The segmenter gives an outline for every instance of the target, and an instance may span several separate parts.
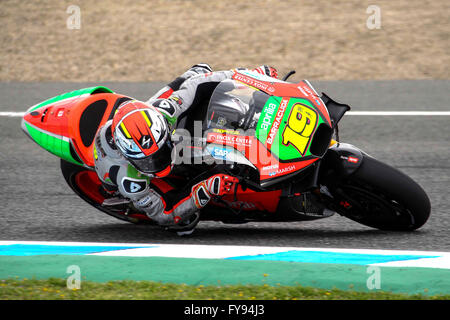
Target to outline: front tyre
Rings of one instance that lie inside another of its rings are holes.
[[[430,214],[430,201],[424,190],[414,181],[402,172],[371,157],[364,155],[361,165],[356,172],[335,184],[327,186],[333,196],[335,209],[340,214],[350,219],[370,227],[383,230],[410,231],[419,228],[425,224]]]
[[[61,171],[69,187],[82,199],[97,209],[111,216],[121,220],[136,224],[154,224],[153,222],[139,218],[142,214],[137,215],[135,212],[127,213],[125,208],[121,209],[116,209],[103,206],[102,204],[105,199],[104,195],[100,191],[101,182],[94,171],[85,168],[71,163],[65,160],[61,159],[60,164]]]

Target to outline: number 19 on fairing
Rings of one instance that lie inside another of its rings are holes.
[[[293,107],[288,119],[288,122],[282,136],[283,137],[282,141],[284,145],[288,146],[290,144],[294,146],[298,150],[303,157],[306,151],[311,138],[312,133],[313,133],[317,123],[317,113],[312,109],[304,105],[300,104],[295,104]]]

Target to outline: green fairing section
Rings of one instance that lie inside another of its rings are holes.
[[[27,111],[30,112],[43,106],[49,105],[62,100],[79,96],[85,94],[92,94],[93,92],[102,93],[114,93],[113,91],[106,87],[101,86],[97,86],[95,87],[91,87],[77,90],[62,94],[63,95],[56,96],[47,100],[44,101],[34,106]]]
[[[27,132],[36,143],[43,148],[53,154],[65,160],[78,165],[84,165],[74,159],[70,151],[70,142],[63,139],[63,137],[59,138],[58,136],[32,126],[24,121],[24,125]],[[27,112],[30,112],[37,109],[66,99],[73,98],[83,95],[89,95],[94,92],[99,93],[113,93],[113,91],[106,87],[100,86],[96,86],[94,87],[84,88],[59,95],[44,101],[30,108]]]
[[[70,149],[70,142],[55,137],[39,130],[34,127],[30,126],[29,124],[25,123],[27,131],[33,140],[42,147],[46,150],[55,155],[65,160],[78,165],[83,165],[74,159],[71,154]]]
[[[272,144],[271,151],[277,157],[282,160],[293,160],[298,159],[312,155],[309,149],[311,144],[308,145],[304,154],[302,155],[292,144],[286,145],[282,143],[283,133],[287,125],[290,114],[293,106],[299,103],[309,107],[312,109],[317,110],[308,100],[300,98],[290,98],[279,127],[276,133]],[[271,97],[266,103],[261,113],[257,126],[256,133],[255,132],[256,137],[261,143],[265,144],[270,131],[270,126],[266,131],[261,127],[265,117],[270,118],[270,123],[273,123],[281,102],[281,97]],[[314,130],[311,136],[313,136],[316,129],[321,123],[325,122],[317,111],[317,122]],[[272,109],[268,106],[272,103],[277,105],[272,114],[268,111]]]

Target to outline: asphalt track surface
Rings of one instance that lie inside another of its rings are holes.
[[[364,248],[450,251],[450,213],[448,197],[450,170],[450,116],[366,116],[348,115],[342,120],[340,126],[341,141],[352,143],[379,159],[401,170],[409,175],[425,189],[431,199],[432,213],[427,223],[419,230],[412,232],[387,232],[369,228],[337,215],[326,219],[307,222],[285,223],[251,223],[240,225],[228,225],[218,222],[201,222],[193,236],[181,238],[154,226],[139,226],[117,220],[91,207],[75,195],[66,184],[59,170],[59,159],[40,148],[23,134],[20,127],[20,117],[0,117],[0,240],[70,241],[156,243],[208,244],[346,248]],[[318,91],[324,91],[338,101],[350,104],[353,111],[450,111],[450,81],[426,81],[369,81],[311,82]],[[118,92],[140,99],[145,99],[158,90],[164,83],[0,83],[0,111],[22,112],[32,105],[61,93],[94,85],[105,85]]]

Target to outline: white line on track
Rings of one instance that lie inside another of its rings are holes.
[[[80,242],[58,242],[36,241],[0,241],[0,252],[3,246],[14,245],[68,246],[83,247],[95,246],[108,247],[114,248],[110,251],[104,250],[100,252],[87,254],[87,255],[104,256],[147,257],[189,258],[206,259],[224,259],[242,256],[251,256],[282,253],[293,251],[321,252],[323,254],[328,253],[333,254],[340,253],[370,255],[377,255],[381,256],[385,255],[392,256],[399,255],[398,260],[387,262],[372,263],[373,265],[393,267],[424,267],[431,268],[450,269],[450,252],[421,251],[407,250],[362,249],[322,248],[292,247],[277,247],[222,245],[169,244],[149,243],[145,244],[139,243],[102,243]],[[416,259],[405,259],[401,257],[405,255],[420,256]],[[119,250],[117,247],[125,247]]]
[[[24,112],[14,112],[7,111],[3,112],[0,112],[0,116],[3,117],[21,117],[26,113]]]
[[[450,111],[350,111],[345,114],[347,115],[370,116],[448,116],[450,115]]]
[[[350,111],[346,113],[346,115],[365,116],[450,116],[450,111]],[[26,112],[0,111],[0,117],[23,117]]]

